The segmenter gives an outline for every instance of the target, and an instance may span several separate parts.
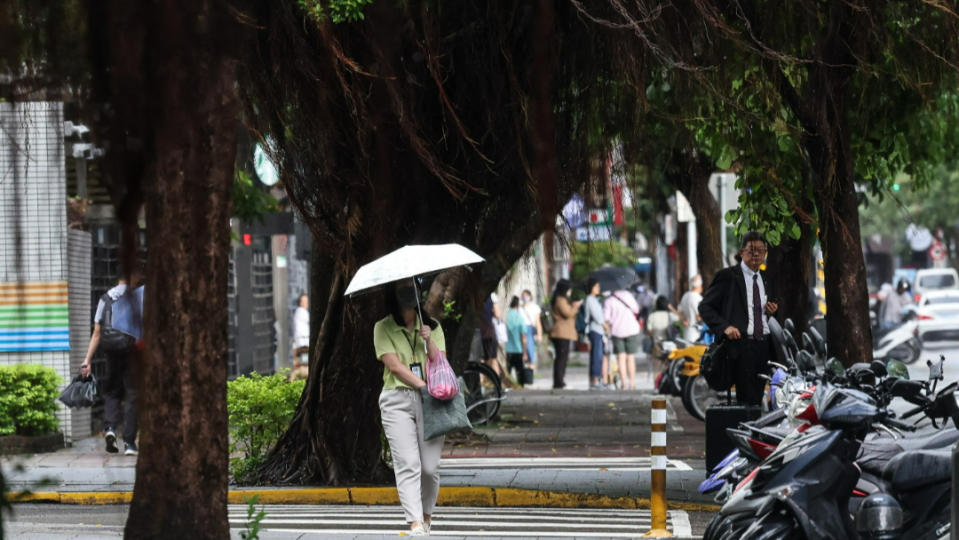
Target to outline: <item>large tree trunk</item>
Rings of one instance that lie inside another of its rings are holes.
[[[238,123],[234,65],[224,48],[236,43],[241,35],[232,29],[226,13],[212,2],[191,1],[132,6],[119,1],[108,9],[115,26],[102,29],[107,51],[98,48],[107,96],[116,111],[109,116],[111,140],[123,141],[123,145],[111,147],[118,163],[113,172],[114,184],[142,185],[147,197],[147,228],[150,234],[145,303],[145,350],[138,357],[140,451],[134,494],[124,535],[129,538],[224,538],[230,536],[226,513],[228,444],[226,404],[226,283],[230,204]],[[135,223],[137,206],[124,197],[118,213],[128,228]]]
[[[778,320],[792,319],[798,335],[806,329],[809,315],[811,265],[810,234],[808,226],[802,226],[802,234],[799,240],[784,238],[780,245],[771,248],[767,260],[769,272],[774,276],[778,285],[779,305],[776,315]]]
[[[701,152],[689,148],[682,151],[674,151],[673,162],[679,172],[672,177],[678,189],[683,192],[689,202],[697,221],[697,248],[698,270],[703,279],[704,286],[708,286],[716,272],[725,266],[720,236],[725,231],[719,225],[723,218],[718,204],[709,189],[709,179],[715,168],[714,164]]]
[[[865,266],[862,252],[858,208],[849,127],[846,114],[846,92],[856,61],[852,51],[855,46],[853,16],[849,7],[837,3],[833,9],[833,19],[822,49],[822,60],[809,67],[809,78],[803,98],[804,146],[807,150],[814,175],[813,183],[818,213],[824,264],[827,311],[827,336],[830,355],[836,357],[847,366],[857,362],[867,362],[872,359],[871,336]]]

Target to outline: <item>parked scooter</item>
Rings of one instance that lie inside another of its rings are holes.
[[[918,360],[921,354],[922,346],[918,336],[918,321],[914,318],[908,318],[892,329],[883,331],[877,328],[873,329],[874,352],[873,357],[877,359],[886,360],[895,359],[911,365]]]
[[[803,348],[799,348],[792,336],[794,328],[790,320],[786,320],[783,329],[776,329],[783,346],[784,365],[774,364],[777,368],[770,383],[769,398],[770,408],[782,411],[789,408],[789,414],[768,414],[755,421],[742,424],[739,428],[727,430],[736,447],[711,473],[699,486],[700,493],[715,493],[717,502],[725,502],[735,485],[760,461],[770,455],[785,437],[794,429],[807,429],[810,419],[807,411],[815,381],[825,377],[836,383],[866,391],[885,407],[892,397],[884,381],[922,386],[921,381],[908,382],[908,371],[901,362],[858,364],[846,371],[835,361],[825,362],[826,347],[821,335],[812,327],[802,335]],[[927,449],[942,448],[959,440],[959,431],[952,429],[940,434],[934,428],[932,433],[921,432],[898,444],[890,442],[890,436],[881,432],[872,432],[866,442],[869,448],[861,463],[863,472],[861,496],[875,492],[868,482],[870,462],[886,462],[892,454],[910,449]],[[941,379],[941,371],[930,368],[930,382],[933,388],[936,380]],[[878,461],[869,453],[890,454]]]
[[[941,360],[938,365],[930,363],[930,382],[907,381],[894,376],[871,383],[864,370],[846,370],[844,380],[819,381],[811,402],[803,412],[812,421],[820,424],[790,433],[760,465],[738,484],[729,500],[706,530],[705,539],[748,538],[836,538],[947,538],[950,530],[950,450],[911,450],[908,443],[893,439],[899,453],[886,451],[886,462],[880,457],[865,466],[861,465],[869,445],[861,442],[876,428],[896,436],[913,431],[915,427],[893,417],[885,407],[894,395],[919,405],[902,418],[924,413],[936,424],[937,419],[952,418],[954,427],[959,420],[959,407],[955,395],[956,383],[931,396],[941,375]],[[880,474],[869,478],[872,487],[867,492],[858,488],[878,462]],[[926,440],[955,441],[955,429],[949,437],[930,433]],[[844,387],[838,384],[863,385],[863,390]],[[831,378],[827,370],[823,378]]]

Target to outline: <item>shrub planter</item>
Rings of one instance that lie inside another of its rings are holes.
[[[58,432],[44,435],[32,436],[12,435],[0,436],[0,455],[52,452],[64,448],[65,446],[63,433]]]

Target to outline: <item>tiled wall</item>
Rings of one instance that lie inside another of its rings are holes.
[[[68,281],[67,260],[66,191],[62,103],[28,102],[24,103],[0,103],[0,282],[41,282]],[[37,363],[52,367],[68,382],[71,376],[70,351],[0,353],[0,364]],[[73,420],[70,411],[62,408],[58,414],[62,430],[69,440],[72,434]]]
[[[68,237],[68,278],[69,300],[70,342],[70,373],[78,373],[85,356],[91,331],[91,265],[92,240],[89,232],[70,229]],[[91,435],[91,408],[83,408],[71,410],[70,434],[74,439]]]

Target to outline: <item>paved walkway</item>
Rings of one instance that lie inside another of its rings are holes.
[[[470,436],[448,438],[441,464],[442,497],[448,504],[458,506],[536,506],[562,508],[577,507],[641,509],[649,502],[649,479],[650,402],[656,395],[648,388],[632,391],[589,391],[586,368],[574,362],[566,376],[570,388],[559,391],[543,388],[551,383],[542,373],[533,388],[509,390],[496,425],[478,427]],[[73,447],[49,454],[0,459],[10,489],[51,493],[62,502],[125,502],[134,485],[136,457],[105,454],[101,437],[81,440]],[[704,476],[704,425],[688,416],[677,397],[668,400],[668,426],[669,468],[667,476],[667,495],[671,509],[690,510],[694,533],[701,533],[696,524],[713,508],[711,498],[700,496],[695,489]],[[394,488],[317,488],[313,490],[271,489],[277,503],[310,502],[317,504],[354,504],[371,501],[386,505],[395,495]],[[238,488],[232,501],[241,502],[250,489]],[[116,497],[91,497],[79,492],[115,493]],[[645,366],[641,365],[640,385],[645,381]]]

